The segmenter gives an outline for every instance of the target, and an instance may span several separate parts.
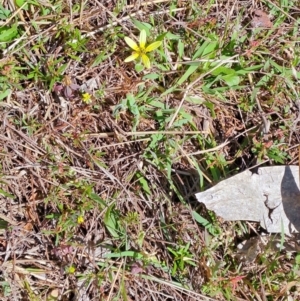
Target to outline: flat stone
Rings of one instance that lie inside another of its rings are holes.
[[[204,203],[208,209],[213,211],[219,216],[228,221],[244,220],[260,222],[261,226],[271,233],[281,233],[283,229],[285,234],[297,233],[300,232],[300,201],[299,178],[299,166],[271,166],[259,168],[257,174],[250,171],[246,171],[222,181],[213,187],[203,192],[196,194],[198,201]]]

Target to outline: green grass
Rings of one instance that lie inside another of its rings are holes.
[[[0,247],[2,267],[0,278],[0,295],[3,300],[136,300],[146,296],[146,300],[250,300],[285,300],[289,296],[296,301],[299,288],[299,255],[296,248],[291,252],[262,249],[251,263],[239,260],[237,246],[240,241],[257,235],[261,230],[257,224],[249,222],[224,222],[196,201],[195,194],[232,175],[257,165],[292,164],[297,160],[299,99],[299,9],[296,1],[262,1],[258,4],[222,1],[159,1],[152,4],[117,1],[85,1],[78,3],[67,1],[6,1],[0,7],[0,46],[3,54],[0,61],[0,112],[2,120],[0,138],[0,184],[1,214],[5,219],[1,225]],[[147,45],[161,40],[159,48],[147,53],[152,66],[148,70],[139,59],[128,63],[123,62],[133,52],[125,42],[125,36],[137,40],[143,29],[147,35]],[[273,26],[252,28],[253,12],[259,8],[270,15]]]

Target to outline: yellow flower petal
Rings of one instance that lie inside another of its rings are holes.
[[[147,55],[143,54],[142,57],[142,61],[146,68],[150,68],[151,66],[150,61]]]
[[[128,46],[132,48],[133,50],[138,51],[139,51],[139,47],[136,42],[131,39],[132,38],[126,37],[124,39]]]
[[[154,50],[158,48],[162,43],[162,41],[157,41],[151,44],[146,47],[145,52],[149,52]]]
[[[130,62],[138,58],[140,55],[138,52],[133,52],[132,55],[131,55],[124,60],[124,62]]]
[[[139,43],[140,49],[143,49],[141,50],[145,49],[147,35],[146,37],[146,32],[143,28],[143,30],[141,30],[139,39]]]
[[[91,95],[88,93],[83,93],[82,96],[82,101],[86,103],[87,104],[91,102]]]
[[[84,223],[84,217],[82,216],[78,216],[77,221],[78,224],[80,224]]]

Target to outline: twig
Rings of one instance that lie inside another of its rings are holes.
[[[180,156],[175,159],[178,159],[182,157],[188,156],[192,156],[202,154],[216,151],[220,149],[221,149],[227,145],[232,141],[230,140],[226,140],[225,142],[213,148],[207,149],[206,150],[202,150],[195,152],[183,155]]]
[[[233,138],[229,140],[227,140],[223,143],[213,148],[208,149],[204,150],[202,150],[195,152],[187,154],[186,155],[186,156],[190,156],[202,154],[216,151],[224,147],[230,143],[235,140],[239,137],[252,130],[256,128],[256,126],[254,126],[244,131]],[[177,159],[185,156],[180,156],[175,159]]]
[[[176,130],[174,131],[151,131],[131,132],[126,132],[122,133],[122,135],[127,136],[143,136],[159,134],[170,135],[191,135],[204,134],[208,132],[206,131],[180,131]],[[108,132],[106,133],[94,133],[86,134],[82,135],[85,137],[89,137],[108,138],[116,135],[116,132]]]
[[[120,19],[117,20],[119,21],[112,22],[112,23],[105,26],[101,27],[96,30],[83,35],[83,37],[90,37],[100,32],[103,32],[108,29],[115,26],[120,23],[126,21],[135,16],[141,14],[146,14],[142,11],[137,11],[139,12],[133,13],[128,16],[126,16]],[[172,12],[176,12],[184,10],[186,10],[186,8],[178,8],[176,9],[172,9],[156,12],[149,14],[152,15],[158,15]]]

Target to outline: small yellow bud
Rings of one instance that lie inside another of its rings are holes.
[[[77,221],[78,224],[80,224],[84,223],[84,217],[82,216],[78,216]]]
[[[88,93],[83,93],[82,96],[82,101],[87,104],[91,103],[92,99],[91,100],[91,95]]]

